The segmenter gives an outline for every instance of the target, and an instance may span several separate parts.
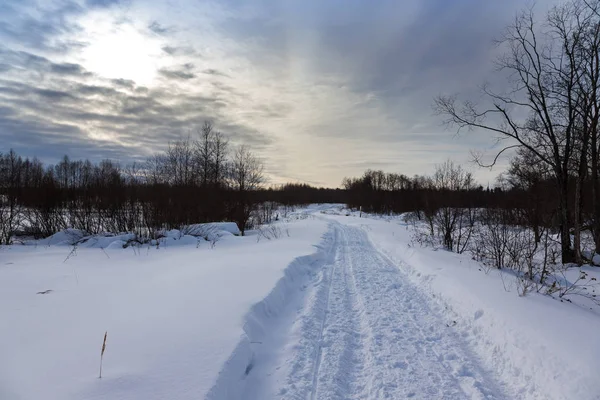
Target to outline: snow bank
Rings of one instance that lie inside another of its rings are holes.
[[[277,283],[271,292],[262,300],[254,305],[244,318],[244,333],[241,337],[240,341],[223,368],[216,383],[211,389],[206,400],[237,399],[242,399],[247,389],[244,378],[249,374],[256,364],[266,357],[272,349],[261,346],[277,324],[279,319],[293,314],[293,306],[307,284],[324,263],[332,260],[331,246],[332,239],[328,234],[315,254],[296,258],[286,269],[284,275]]]
[[[160,239],[150,240],[149,244],[153,246],[175,246],[198,245],[199,239],[213,242],[217,242],[226,237],[235,236],[239,236],[241,233],[235,222],[216,222],[212,223],[196,224],[184,227],[180,230],[176,229],[159,232]],[[31,246],[72,246],[76,244],[78,248],[91,248],[114,249],[127,247],[131,242],[137,239],[136,235],[132,233],[123,233],[119,234],[107,233],[102,233],[94,235],[88,235],[83,231],[69,228],[55,234],[45,239],[24,241],[24,244]]]
[[[133,234],[124,234],[116,235],[106,234],[104,235],[96,235],[85,238],[82,242],[78,244],[78,248],[123,248],[130,241],[134,240],[137,237]]]
[[[214,235],[223,235],[223,233],[228,233],[237,236],[241,235],[241,232],[235,222],[214,222],[212,223],[195,224],[186,227],[182,230],[187,234],[195,236],[206,236],[210,237],[206,240],[213,240],[210,238]]]
[[[74,229],[65,229],[64,231],[58,232],[51,236],[47,238],[38,240],[26,241],[25,243],[26,245],[57,246],[71,246],[86,236],[84,232],[80,230]]]

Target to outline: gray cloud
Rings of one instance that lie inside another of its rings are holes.
[[[64,75],[71,75],[75,76],[77,75],[82,76],[86,76],[91,75],[89,72],[85,71],[83,67],[79,64],[67,63],[63,63],[59,64],[49,63],[51,72]]]
[[[36,89],[38,88],[34,89],[33,88],[33,92],[42,98],[42,100],[56,101],[67,100],[74,100],[77,98],[67,92],[58,90],[44,89]]]
[[[35,156],[48,163],[55,163],[64,155],[68,153],[72,156],[97,160],[106,158],[128,160],[132,155],[120,146],[99,142],[91,140],[76,126],[68,124],[50,123],[45,120],[39,120],[32,118],[25,119],[4,108],[0,108],[0,137],[4,141],[10,138],[10,147],[20,154]],[[11,135],[4,133],[9,131]]]
[[[110,83],[117,86],[132,89],[135,87],[135,82],[131,80],[123,79],[113,79],[109,81],[111,82]]]
[[[44,76],[44,80],[24,79],[20,71],[0,80],[0,140],[25,155],[37,156],[47,161],[68,151],[73,158],[86,157],[97,159],[110,157],[123,160],[143,158],[152,152],[165,147],[171,141],[181,139],[191,133],[207,119],[218,121],[216,125],[237,141],[251,143],[257,147],[269,145],[270,140],[256,131],[234,122],[228,122],[222,98],[227,98],[226,87],[209,97],[187,92],[175,96],[169,88],[149,88],[137,86],[134,81],[122,79],[101,79],[77,63],[56,63],[35,54],[4,49],[0,54],[10,62],[8,71],[26,69],[31,77]],[[196,67],[191,63],[183,63],[175,69],[163,72],[171,77],[183,79]],[[97,139],[105,134],[115,140]]]
[[[196,51],[192,46],[178,46],[166,45],[161,48],[164,52],[172,56],[186,56],[196,58],[202,58],[201,54]]]
[[[493,141],[480,133],[458,139],[443,129],[429,108],[434,95],[460,90],[472,95],[490,70],[491,42],[522,4],[520,0],[485,2],[478,0],[377,0],[350,0],[275,2],[268,0],[246,2],[231,0],[209,3],[182,0],[175,5],[161,0],[95,0],[46,2],[6,0],[0,6],[0,141],[24,154],[52,158],[69,150],[73,157],[139,159],[192,132],[205,120],[213,120],[235,143],[248,142],[267,160],[272,174],[336,186],[344,175],[358,174],[370,167],[411,174],[427,172],[432,162],[451,157],[463,162],[472,146],[489,147]],[[134,74],[105,76],[82,56],[96,38],[88,30],[107,23],[107,32],[126,25],[155,42],[156,78],[142,87]],[[89,15],[102,16],[101,23],[85,21]]]
[[[187,80],[195,78],[197,76],[194,74],[186,71],[180,70],[174,70],[162,69],[158,72],[165,77],[170,79],[183,80]]]
[[[163,68],[158,71],[161,75],[169,79],[181,80],[185,80],[194,79],[197,75],[193,73],[194,65],[190,63],[182,65],[177,68],[171,69]]]
[[[202,73],[210,75],[221,76],[226,77],[230,77],[229,75],[216,69],[210,68],[202,71]]]
[[[66,78],[73,77],[80,77],[84,78],[91,77],[93,74],[85,70],[81,65],[72,63],[56,63],[51,61],[45,57],[28,52],[22,51],[16,51],[0,47],[0,57],[6,66],[6,70],[10,69],[19,68],[29,74],[34,74],[38,75],[43,74],[61,75]]]
[[[0,10],[0,35],[6,43],[11,43],[37,50],[50,50],[60,52],[66,50],[63,42],[56,39],[58,35],[67,34],[76,34],[81,27],[69,22],[69,18],[75,15],[79,15],[85,11],[76,1],[64,0],[50,5],[31,3],[27,1],[22,2],[12,1],[7,1]],[[77,41],[69,40],[71,48]]]
[[[177,53],[178,49],[177,47],[169,46],[163,46],[162,49],[164,52],[170,55],[173,55]]]
[[[148,29],[157,34],[162,35],[167,34],[173,31],[173,28],[169,28],[162,25],[157,21],[153,21],[152,23],[148,25]]]
[[[129,0],[85,0],[87,6],[92,8],[97,7],[104,8],[113,6],[118,5],[126,5],[131,3],[131,1]]]

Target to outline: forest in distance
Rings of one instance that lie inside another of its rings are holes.
[[[55,165],[45,165],[37,159],[22,158],[12,150],[0,156],[0,187],[3,193],[0,229],[3,244],[9,244],[18,236],[46,237],[67,228],[79,229],[90,234],[102,232],[134,232],[141,238],[151,238],[157,232],[196,223],[220,221],[235,221],[241,230],[272,221],[276,205],[291,206],[319,203],[337,203],[372,213],[391,214],[415,212],[420,219],[436,215],[440,209],[452,209],[459,213],[469,209],[502,209],[507,223],[531,227],[538,237],[542,228],[557,228],[557,197],[548,195],[554,186],[549,176],[540,175],[516,158],[494,188],[485,188],[477,183],[466,169],[450,161],[438,165],[431,176],[413,176],[369,170],[359,177],[344,179],[340,188],[319,188],[304,184],[291,183],[277,186],[267,186],[261,161],[243,146],[230,152],[227,140],[208,123],[203,126],[201,139],[173,142],[165,152],[152,155],[146,163],[123,166],[110,160],[93,163],[88,160],[73,160],[66,156]],[[458,228],[461,216],[457,214],[449,223],[451,232]],[[586,190],[584,200],[592,196]],[[584,208],[587,216],[592,210]]]

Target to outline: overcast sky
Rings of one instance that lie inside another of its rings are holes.
[[[477,86],[491,77],[492,40],[527,2],[523,0],[242,0],[205,1],[197,0],[106,0],[52,1],[4,0],[0,1],[0,152],[13,148],[20,154],[54,162],[67,152],[71,158],[112,159],[125,163],[143,158],[165,148],[170,142],[194,133],[204,120],[210,120],[235,143],[247,143],[264,161],[272,183],[291,181],[338,187],[344,176],[355,176],[370,168],[411,175],[431,173],[434,165],[448,158],[467,163],[470,149],[491,150],[494,138],[478,131],[455,136],[432,112],[432,98],[438,94],[459,92],[466,96],[476,96]],[[469,165],[484,185],[503,170],[485,171]]]

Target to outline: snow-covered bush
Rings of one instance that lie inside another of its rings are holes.
[[[600,286],[596,279],[585,273],[585,269],[572,265],[564,265],[559,262],[560,242],[557,236],[544,227],[538,227],[537,233],[528,227],[515,224],[515,215],[520,210],[488,208],[484,209],[441,209],[430,215],[423,212],[421,221],[415,213],[406,216],[404,220],[413,227],[413,242],[421,246],[440,247],[460,253],[465,252],[481,263],[482,269],[486,274],[496,269],[513,282],[518,294],[523,296],[530,292],[535,291],[566,300],[575,296],[584,297],[594,303],[600,303],[596,296]]]

